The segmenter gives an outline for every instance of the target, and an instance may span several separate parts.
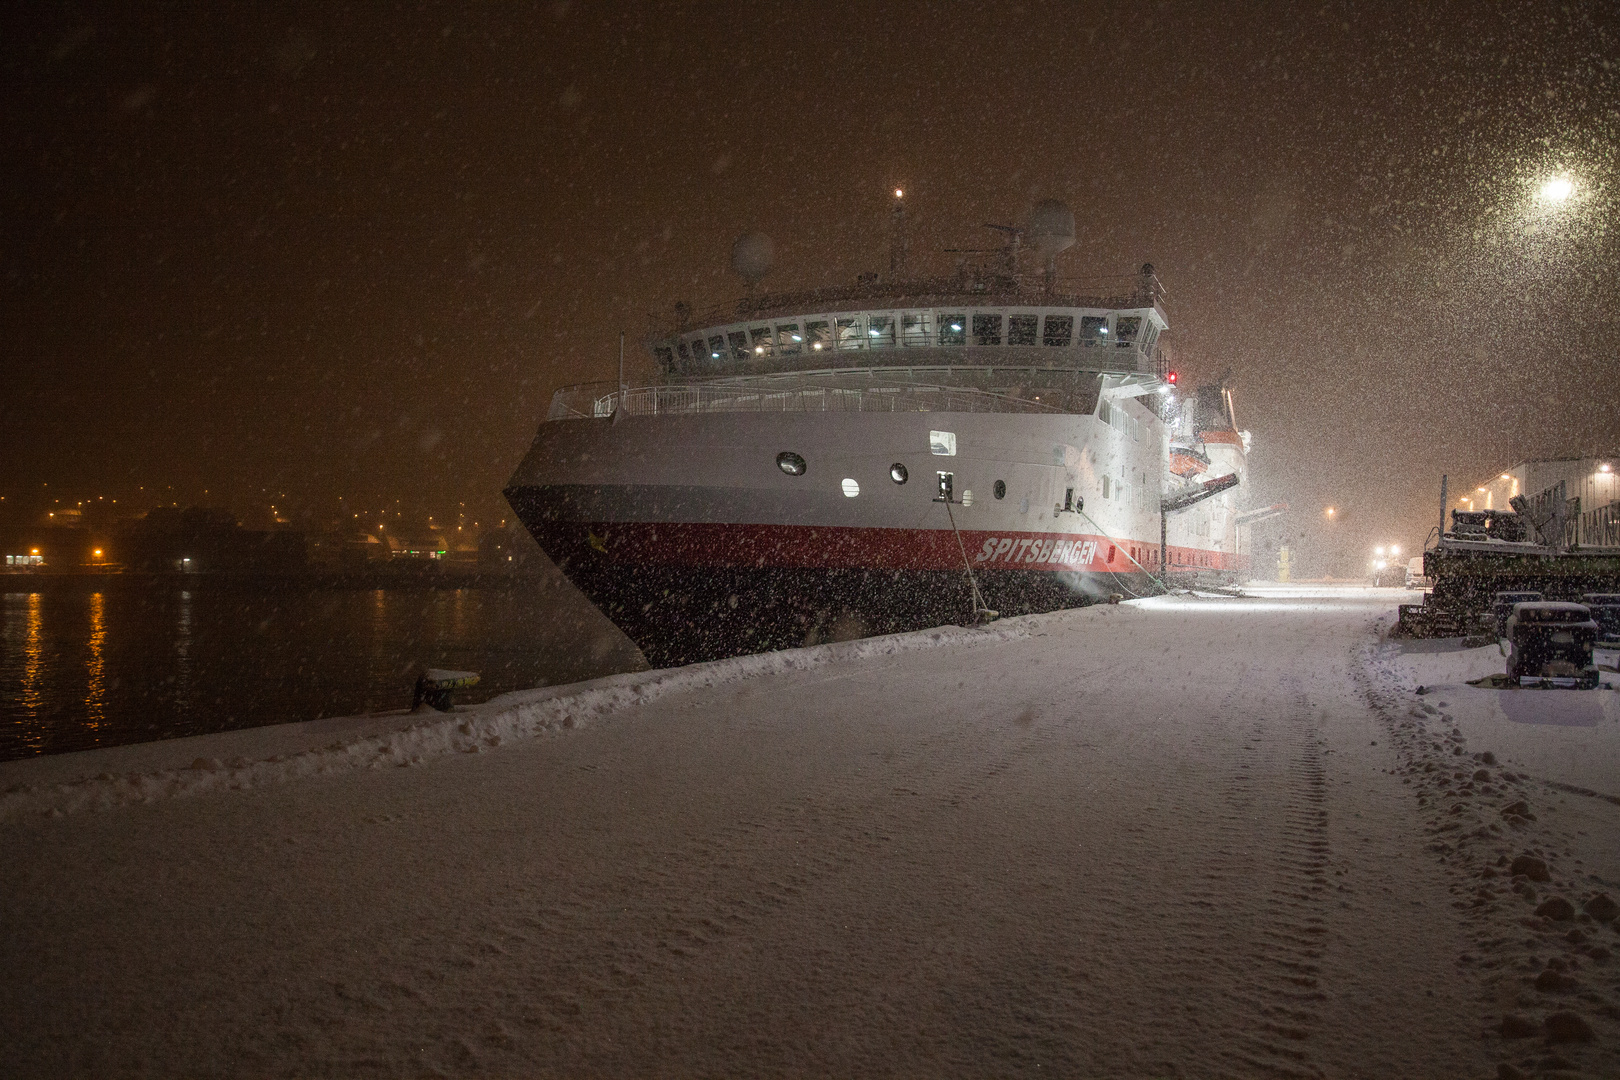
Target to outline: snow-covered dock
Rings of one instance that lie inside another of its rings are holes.
[[[1159,599],[735,660],[512,695],[453,714],[332,720],[0,764],[0,1041],[8,1074],[677,1075],[1485,1076],[1565,1065],[1591,1076],[1620,1074],[1620,941],[1599,894],[1620,900],[1620,693],[1480,690],[1464,681],[1501,666],[1497,652],[1382,641],[1400,591],[1256,588],[1249,597]]]

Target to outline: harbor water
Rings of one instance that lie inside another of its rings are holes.
[[[426,587],[269,589],[234,587],[203,581],[191,586],[99,587],[30,591],[23,582],[0,581],[0,760],[410,706],[414,677],[423,666],[480,672],[481,684],[457,699],[476,702],[509,690],[575,681],[644,666],[633,646],[558,578],[538,578],[461,588]]]

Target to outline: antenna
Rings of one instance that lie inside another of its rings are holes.
[[[897,277],[904,273],[908,250],[908,238],[906,232],[906,214],[903,200],[904,192],[902,188],[896,187],[893,192],[894,198],[891,213],[890,229],[891,233],[890,270],[891,277]]]
[[[612,422],[617,423],[619,420],[624,407],[625,391],[624,364],[624,347],[625,333],[621,331],[619,337],[618,368],[618,392],[612,416]]]

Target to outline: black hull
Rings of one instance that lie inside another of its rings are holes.
[[[793,568],[742,569],[727,567],[624,566],[565,556],[557,563],[571,582],[639,647],[652,666],[667,667],[854,638],[971,622],[974,608],[964,571]],[[978,573],[979,587],[989,607],[1004,617],[1085,606],[1117,592],[1127,597],[1155,591],[1147,580],[1125,575],[1065,575],[1028,571],[997,570]]]

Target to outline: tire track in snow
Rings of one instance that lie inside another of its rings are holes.
[[[1321,759],[1321,736],[1312,708],[1296,680],[1284,684],[1289,696],[1283,716],[1275,720],[1256,719],[1243,738],[1234,769],[1223,794],[1229,810],[1222,818],[1237,834],[1233,841],[1250,840],[1245,877],[1267,883],[1256,917],[1257,933],[1243,944],[1251,951],[1242,962],[1240,999],[1256,1012],[1257,1022],[1239,1032],[1232,1048],[1224,1053],[1237,1075],[1312,1078],[1325,1075],[1312,1059],[1309,1039],[1321,1020],[1320,964],[1327,932],[1325,909],[1329,847],[1327,835],[1326,778]]]

